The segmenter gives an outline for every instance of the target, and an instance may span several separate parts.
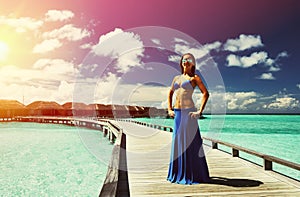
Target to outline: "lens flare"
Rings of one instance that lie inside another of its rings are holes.
[[[9,47],[8,46],[5,42],[1,41],[0,42],[0,61],[2,61],[6,60],[7,55],[9,51]]]

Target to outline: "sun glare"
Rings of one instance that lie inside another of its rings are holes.
[[[4,61],[6,59],[9,49],[8,45],[4,42],[0,41],[0,61]]]

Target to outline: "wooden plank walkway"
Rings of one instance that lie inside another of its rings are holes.
[[[207,184],[187,185],[183,185],[171,183],[166,180],[168,169],[171,146],[171,137],[172,133],[151,128],[127,122],[122,122],[112,121],[121,127],[126,135],[127,140],[127,162],[130,196],[212,196],[300,196],[300,182],[287,178],[272,171],[264,171],[261,167],[237,157],[233,157],[226,153],[216,149],[211,149],[205,146],[207,159],[212,183]]]

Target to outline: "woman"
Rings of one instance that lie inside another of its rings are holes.
[[[196,64],[194,56],[189,53],[182,55],[180,62],[180,66],[183,74],[174,77],[168,98],[168,112],[169,116],[174,117],[174,125],[172,141],[172,146],[169,169],[167,180],[174,183],[185,184],[194,184],[208,182],[210,181],[208,169],[202,145],[202,140],[199,129],[197,119],[201,116],[207,102],[209,94],[200,77],[194,73]],[[199,110],[197,112],[192,99],[193,90],[197,85],[203,94],[201,105]],[[174,107],[174,111],[172,108],[172,99],[175,91],[176,91],[176,98]]]

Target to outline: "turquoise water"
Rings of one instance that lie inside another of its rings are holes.
[[[104,138],[102,132],[81,128],[79,128],[62,125],[28,123],[0,123],[0,167],[1,171],[0,176],[0,196],[98,196],[107,172],[107,164],[110,159],[113,146],[110,144],[108,139]],[[104,149],[101,159],[107,162],[99,161],[86,147],[82,141],[79,133],[83,133],[94,137],[99,143],[98,147]]]
[[[221,116],[215,115],[211,116],[207,115],[205,119],[198,120],[201,131],[201,135],[238,145],[261,153],[270,155],[300,164],[300,153],[299,149],[300,141],[300,115],[229,115]],[[296,179],[300,180],[300,172],[277,164],[273,164],[274,170],[283,173]],[[154,124],[169,126],[173,126],[173,119],[155,119],[139,118],[138,121],[142,121]],[[258,158],[241,152],[240,156],[259,164],[259,165],[263,165],[263,160]],[[228,152],[232,151],[224,146],[218,146],[222,149]]]
[[[0,196],[98,196],[102,186],[107,170],[107,164],[111,157],[111,153],[113,148],[108,139],[103,137],[102,132],[81,128],[67,126],[63,125],[28,123],[0,123],[0,167],[1,171],[0,178]],[[266,154],[272,155],[296,163],[300,163],[300,154],[299,150],[300,138],[300,115],[227,115],[225,116],[206,116],[207,118],[199,121],[202,136],[212,137]],[[300,180],[300,175],[298,171],[287,168],[280,165],[274,165],[275,170],[283,173]],[[153,119],[141,118],[136,120],[162,125],[173,126],[173,119]],[[258,163],[262,166],[262,160],[255,157],[240,153],[241,156]],[[227,147],[218,146],[223,150],[231,152]],[[86,147],[93,147],[96,149],[91,151]],[[91,139],[95,141],[88,141]]]

